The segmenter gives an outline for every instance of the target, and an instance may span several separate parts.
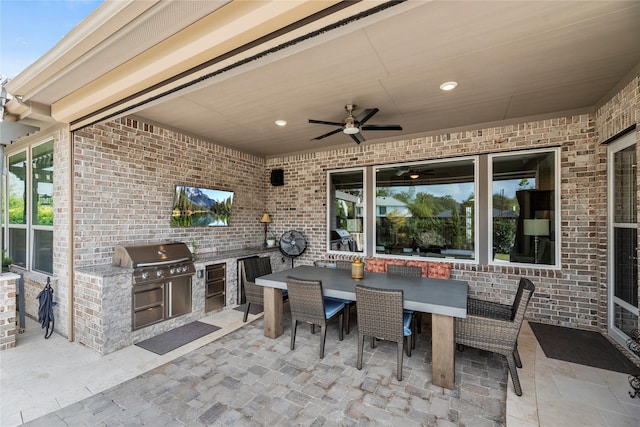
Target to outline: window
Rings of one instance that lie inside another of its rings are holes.
[[[40,272],[52,274],[53,244],[53,140],[8,156],[8,171],[6,204],[8,236],[8,255],[13,258],[14,264]]]
[[[480,264],[531,264],[559,267],[559,216],[557,212],[559,180],[559,148],[543,149],[440,160],[376,166],[328,172],[328,251],[366,252],[366,256],[445,258],[462,262],[474,262]]]
[[[557,150],[494,155],[491,162],[492,172],[491,222],[492,228],[492,261],[552,265],[556,264],[557,251],[556,232],[556,211],[555,190],[557,185],[556,168]]]
[[[473,158],[440,162],[408,164],[379,167],[376,172],[375,203],[375,250],[377,254],[387,254],[409,256],[443,257],[470,260],[475,259],[475,162]]]
[[[364,252],[364,237],[365,233],[364,226],[364,198],[365,190],[363,169],[328,172],[328,251],[353,252],[360,253]]]

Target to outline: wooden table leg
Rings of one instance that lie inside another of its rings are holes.
[[[455,389],[455,352],[454,329],[454,318],[451,316],[432,314],[432,384],[451,389]]]
[[[283,311],[283,298],[281,289],[269,287],[264,287],[264,336],[271,338],[277,338],[283,334],[283,325],[282,321]]]

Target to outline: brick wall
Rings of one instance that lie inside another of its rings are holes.
[[[266,169],[281,168],[285,170],[285,186],[273,187],[268,194],[266,210],[272,214],[274,226],[300,230],[307,236],[310,246],[299,262],[311,264],[313,260],[325,257],[326,191],[326,170],[386,163],[438,159],[478,154],[557,146],[561,146],[561,207],[562,229],[561,270],[552,270],[506,266],[480,266],[469,264],[454,264],[453,277],[469,280],[472,294],[489,296],[505,302],[511,302],[521,276],[531,277],[537,288],[529,313],[532,319],[577,327],[598,327],[599,298],[599,266],[595,260],[599,241],[596,236],[597,224],[594,218],[602,207],[598,203],[600,194],[606,190],[606,182],[597,172],[598,164],[595,123],[593,115],[580,115],[490,128],[374,144],[366,144],[322,152],[274,158],[267,161]]]
[[[111,263],[115,245],[157,242],[165,239],[189,242],[197,240],[199,250],[215,248],[231,249],[259,245],[263,239],[263,229],[259,222],[265,203],[266,174],[263,159],[132,119],[125,118],[88,127],[74,133],[75,157],[75,194],[74,203],[75,227],[75,256],[76,266]],[[176,184],[234,191],[234,205],[229,227],[170,227],[173,195]]]
[[[597,163],[597,175],[600,180],[607,181],[607,147],[604,143],[635,124],[636,158],[640,160],[640,127],[638,122],[640,118],[640,75],[636,77],[596,111],[596,127],[598,131],[598,143],[596,147]],[[606,213],[607,195],[606,191],[602,191],[598,199],[597,216],[595,220],[597,227],[597,257],[599,269],[599,316],[600,324],[604,330],[607,325],[608,280],[607,257],[608,246],[607,233],[607,217]],[[637,197],[637,205],[640,206],[640,174],[637,174],[637,187],[639,191]],[[640,232],[638,238],[638,247],[640,247]],[[638,286],[640,290],[640,277]]]
[[[3,350],[15,347],[16,343],[16,276],[12,274],[0,274],[0,350]]]

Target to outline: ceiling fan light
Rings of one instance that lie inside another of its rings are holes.
[[[420,175],[417,173],[412,173],[408,176],[412,179],[416,179],[419,178]]]
[[[344,128],[343,131],[344,133],[349,135],[353,134],[357,134],[359,132],[359,128],[357,127],[352,123],[347,123]]]

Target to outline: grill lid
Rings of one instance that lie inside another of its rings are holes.
[[[117,266],[128,268],[135,268],[150,267],[171,264],[181,262],[193,262],[193,255],[185,243],[181,242],[171,242],[169,243],[162,243],[132,246],[116,246],[113,264]]]
[[[350,239],[351,235],[347,230],[338,228],[336,229],[331,230],[331,240],[334,241]]]

